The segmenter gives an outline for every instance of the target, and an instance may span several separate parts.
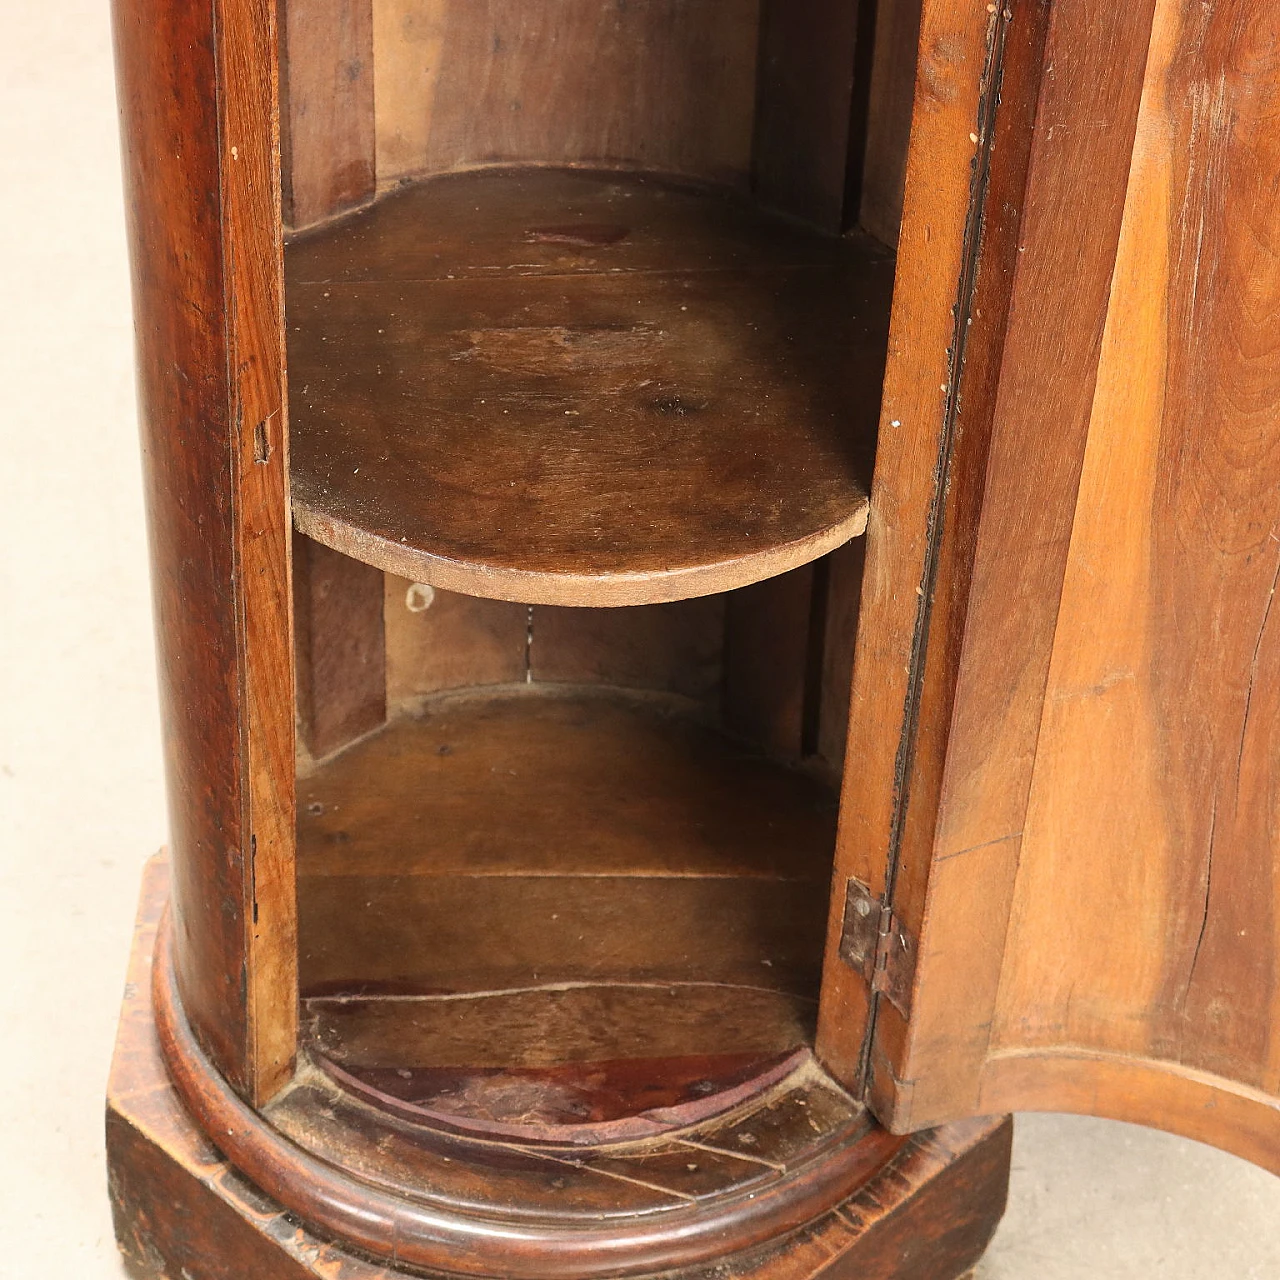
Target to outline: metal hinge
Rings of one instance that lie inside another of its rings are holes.
[[[889,905],[880,901],[868,887],[855,879],[849,878],[840,950],[841,958],[864,977],[872,991],[884,994],[904,1016],[909,1014],[916,964],[917,949],[915,941],[902,925]]]

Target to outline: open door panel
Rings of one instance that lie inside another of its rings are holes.
[[[854,690],[854,740],[907,705],[903,740],[861,749],[836,869],[850,893],[833,911],[819,1049],[847,1077],[863,1076],[880,1118],[904,1132],[965,1115],[1032,1109],[1080,1111],[1173,1129],[1280,1170],[1280,984],[1277,980],[1277,854],[1280,849],[1280,618],[1271,611],[1280,570],[1280,360],[1275,335],[1280,294],[1277,111],[1276,14],[1255,0],[1211,8],[1154,0],[1113,9],[1090,0],[1060,0],[1052,6],[1013,4],[991,28],[944,3],[927,3],[912,150]],[[953,332],[906,283],[942,263],[960,222],[946,203],[945,131],[959,129],[962,108],[978,137],[968,249]],[[959,364],[929,387],[902,353],[919,340],[947,348]],[[967,50],[960,80],[934,85],[929,50]],[[976,61],[1000,90],[987,134]],[[930,459],[917,441],[930,425],[943,444]],[[871,1034],[859,1035],[868,998],[875,1002]]]

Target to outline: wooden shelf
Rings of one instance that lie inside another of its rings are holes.
[[[732,589],[806,563],[863,532],[892,284],[892,256],[868,238],[824,236],[760,211],[732,194],[620,174],[561,170],[477,171],[426,180],[291,243],[286,250],[291,470],[295,520],[302,531],[339,551],[418,581],[475,595],[532,603],[610,605],[653,603]]]
[[[586,1100],[591,1121],[625,1122],[628,1113],[701,1097],[696,1087],[723,1094],[811,1042],[835,833],[835,802],[827,787],[662,704],[605,693],[528,691],[443,698],[336,756],[299,784],[300,960],[310,1042],[323,1058],[379,1091],[430,1102],[428,1109],[496,1120],[514,1089],[521,1112],[538,1110],[535,1095]]]

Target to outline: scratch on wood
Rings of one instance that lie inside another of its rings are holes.
[[[1257,676],[1260,650],[1267,627],[1277,588],[1280,584],[1280,561],[1277,566],[1266,601],[1251,660],[1249,681],[1247,685],[1236,767],[1236,782],[1238,790],[1252,706],[1252,698]]]
[[[971,853],[997,845],[1022,838],[1023,830],[1019,831],[998,837],[945,854],[935,859],[935,864],[940,864]]]
[[[1180,1015],[1184,1018],[1186,1006],[1189,999],[1207,930],[1211,900],[1216,831],[1217,791],[1215,791],[1212,802],[1207,853],[1205,865],[1203,902],[1200,928],[1186,982],[1179,1004]]]

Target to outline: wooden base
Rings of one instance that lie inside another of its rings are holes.
[[[321,1280],[392,1280],[397,1276],[445,1274],[422,1268],[406,1270],[399,1261],[376,1261],[315,1235],[240,1175],[193,1122],[166,1073],[151,994],[152,957],[167,890],[167,868],[159,858],[148,868],[108,1099],[107,1124],[109,1167],[118,1238],[130,1273],[145,1280]],[[837,1207],[728,1258],[702,1256],[689,1265],[664,1263],[661,1274],[671,1280],[697,1280],[714,1275],[729,1280],[853,1280],[954,1280],[974,1265],[999,1220],[1008,1180],[1010,1122],[986,1119],[902,1140],[871,1126],[857,1141],[862,1167],[853,1191]],[[605,1215],[623,1236],[644,1226],[611,1211]],[[627,1264],[597,1274],[659,1274]],[[496,1274],[521,1275],[522,1262],[514,1260]],[[484,1274],[466,1262],[457,1269]]]

